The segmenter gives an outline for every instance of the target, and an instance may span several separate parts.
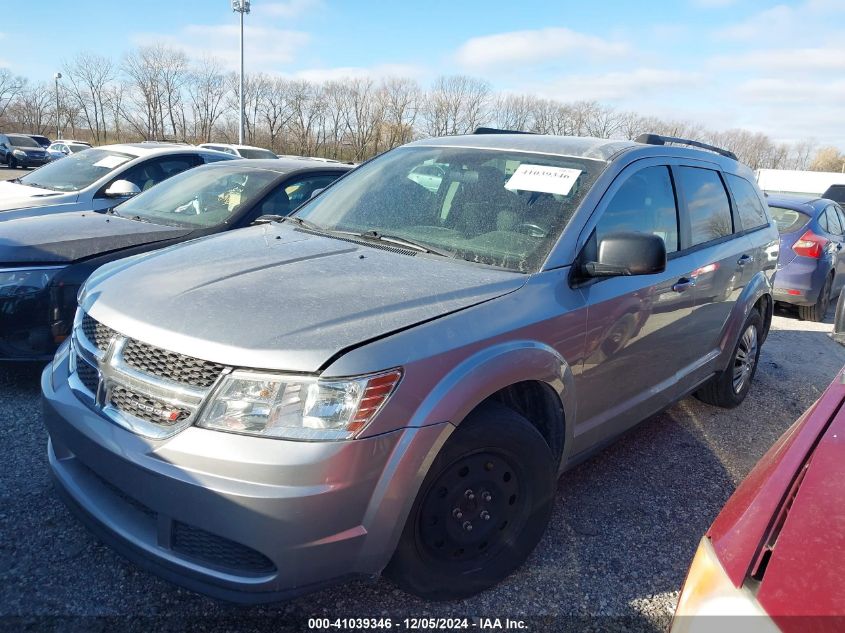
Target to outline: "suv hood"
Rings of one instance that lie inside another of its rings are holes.
[[[407,255],[296,230],[288,225],[271,224],[244,229],[117,261],[100,268],[88,281],[80,304],[96,319],[126,335],[172,351],[228,365],[316,373],[336,355],[356,345],[514,291],[526,282],[529,275],[489,269],[444,258]]]
[[[187,235],[191,230],[135,221],[120,217],[92,212],[67,212],[39,216],[18,218],[13,222],[4,222],[0,231],[0,264],[56,263],[60,264],[69,263],[107,252]]]

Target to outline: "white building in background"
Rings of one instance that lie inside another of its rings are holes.
[[[763,190],[770,193],[785,193],[806,194],[820,196],[833,184],[845,184],[845,173],[791,170],[761,169],[756,172],[758,186]]]

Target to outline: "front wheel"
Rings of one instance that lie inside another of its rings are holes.
[[[698,399],[708,404],[725,408],[733,408],[741,404],[747,395],[757,368],[759,358],[761,341],[763,340],[763,323],[761,315],[757,309],[752,309],[744,323],[727,369],[717,374],[694,394]]]
[[[386,575],[405,591],[430,600],[453,600],[473,595],[498,583],[523,563],[542,537],[548,523],[553,503],[556,478],[552,452],[540,433],[521,415],[498,402],[488,402],[473,411],[447,441],[432,465],[417,496],[392,559],[385,571]]]
[[[10,169],[15,169],[18,167],[17,160],[12,155],[8,155],[7,158],[7,164]]]

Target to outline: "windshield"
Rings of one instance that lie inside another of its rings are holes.
[[[78,191],[85,188],[113,171],[123,164],[135,158],[133,155],[104,149],[97,149],[85,148],[91,151],[80,152],[69,156],[59,161],[51,162],[35,171],[21,178],[20,182],[24,184],[59,191]]]
[[[776,222],[779,233],[784,234],[799,230],[810,221],[810,217],[796,210],[774,206],[769,206],[770,212]]]
[[[407,147],[389,152],[352,172],[325,193],[305,205],[296,215],[324,228],[357,232],[376,231],[381,234],[407,239],[465,260],[523,272],[538,270],[582,199],[606,164],[599,160],[509,151],[460,148]]]
[[[239,148],[238,151],[241,157],[249,159],[269,159],[267,158],[275,159],[278,157],[275,154],[267,150],[259,149],[251,149]]]
[[[34,140],[31,137],[18,135],[9,135],[8,137],[11,145],[18,147],[25,147],[40,148],[41,146]]]
[[[159,224],[193,228],[211,227],[223,223],[244,207],[250,205],[279,174],[272,171],[216,164],[183,172],[117,206],[115,210],[121,217],[138,218]]]
[[[81,151],[83,150],[90,149],[90,146],[78,144],[70,144],[67,146],[73,154]]]

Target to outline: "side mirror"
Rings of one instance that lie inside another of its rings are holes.
[[[64,148],[60,151],[64,154],[70,154],[70,150],[68,148]]]
[[[659,273],[664,271],[666,267],[667,256],[664,242],[661,237],[645,233],[625,232],[607,234],[598,244],[598,261],[585,263],[583,267],[585,274],[590,277],[604,277],[646,275]]]
[[[285,216],[278,215],[274,214],[266,214],[260,216],[254,220],[251,224],[256,225],[266,224],[283,220]]]
[[[309,199],[313,199],[315,197],[325,189],[325,187],[321,188],[319,188],[312,191],[310,195]]]
[[[113,183],[105,190],[104,195],[109,198],[128,198],[141,193],[140,188],[132,182],[125,180],[118,180]]]

